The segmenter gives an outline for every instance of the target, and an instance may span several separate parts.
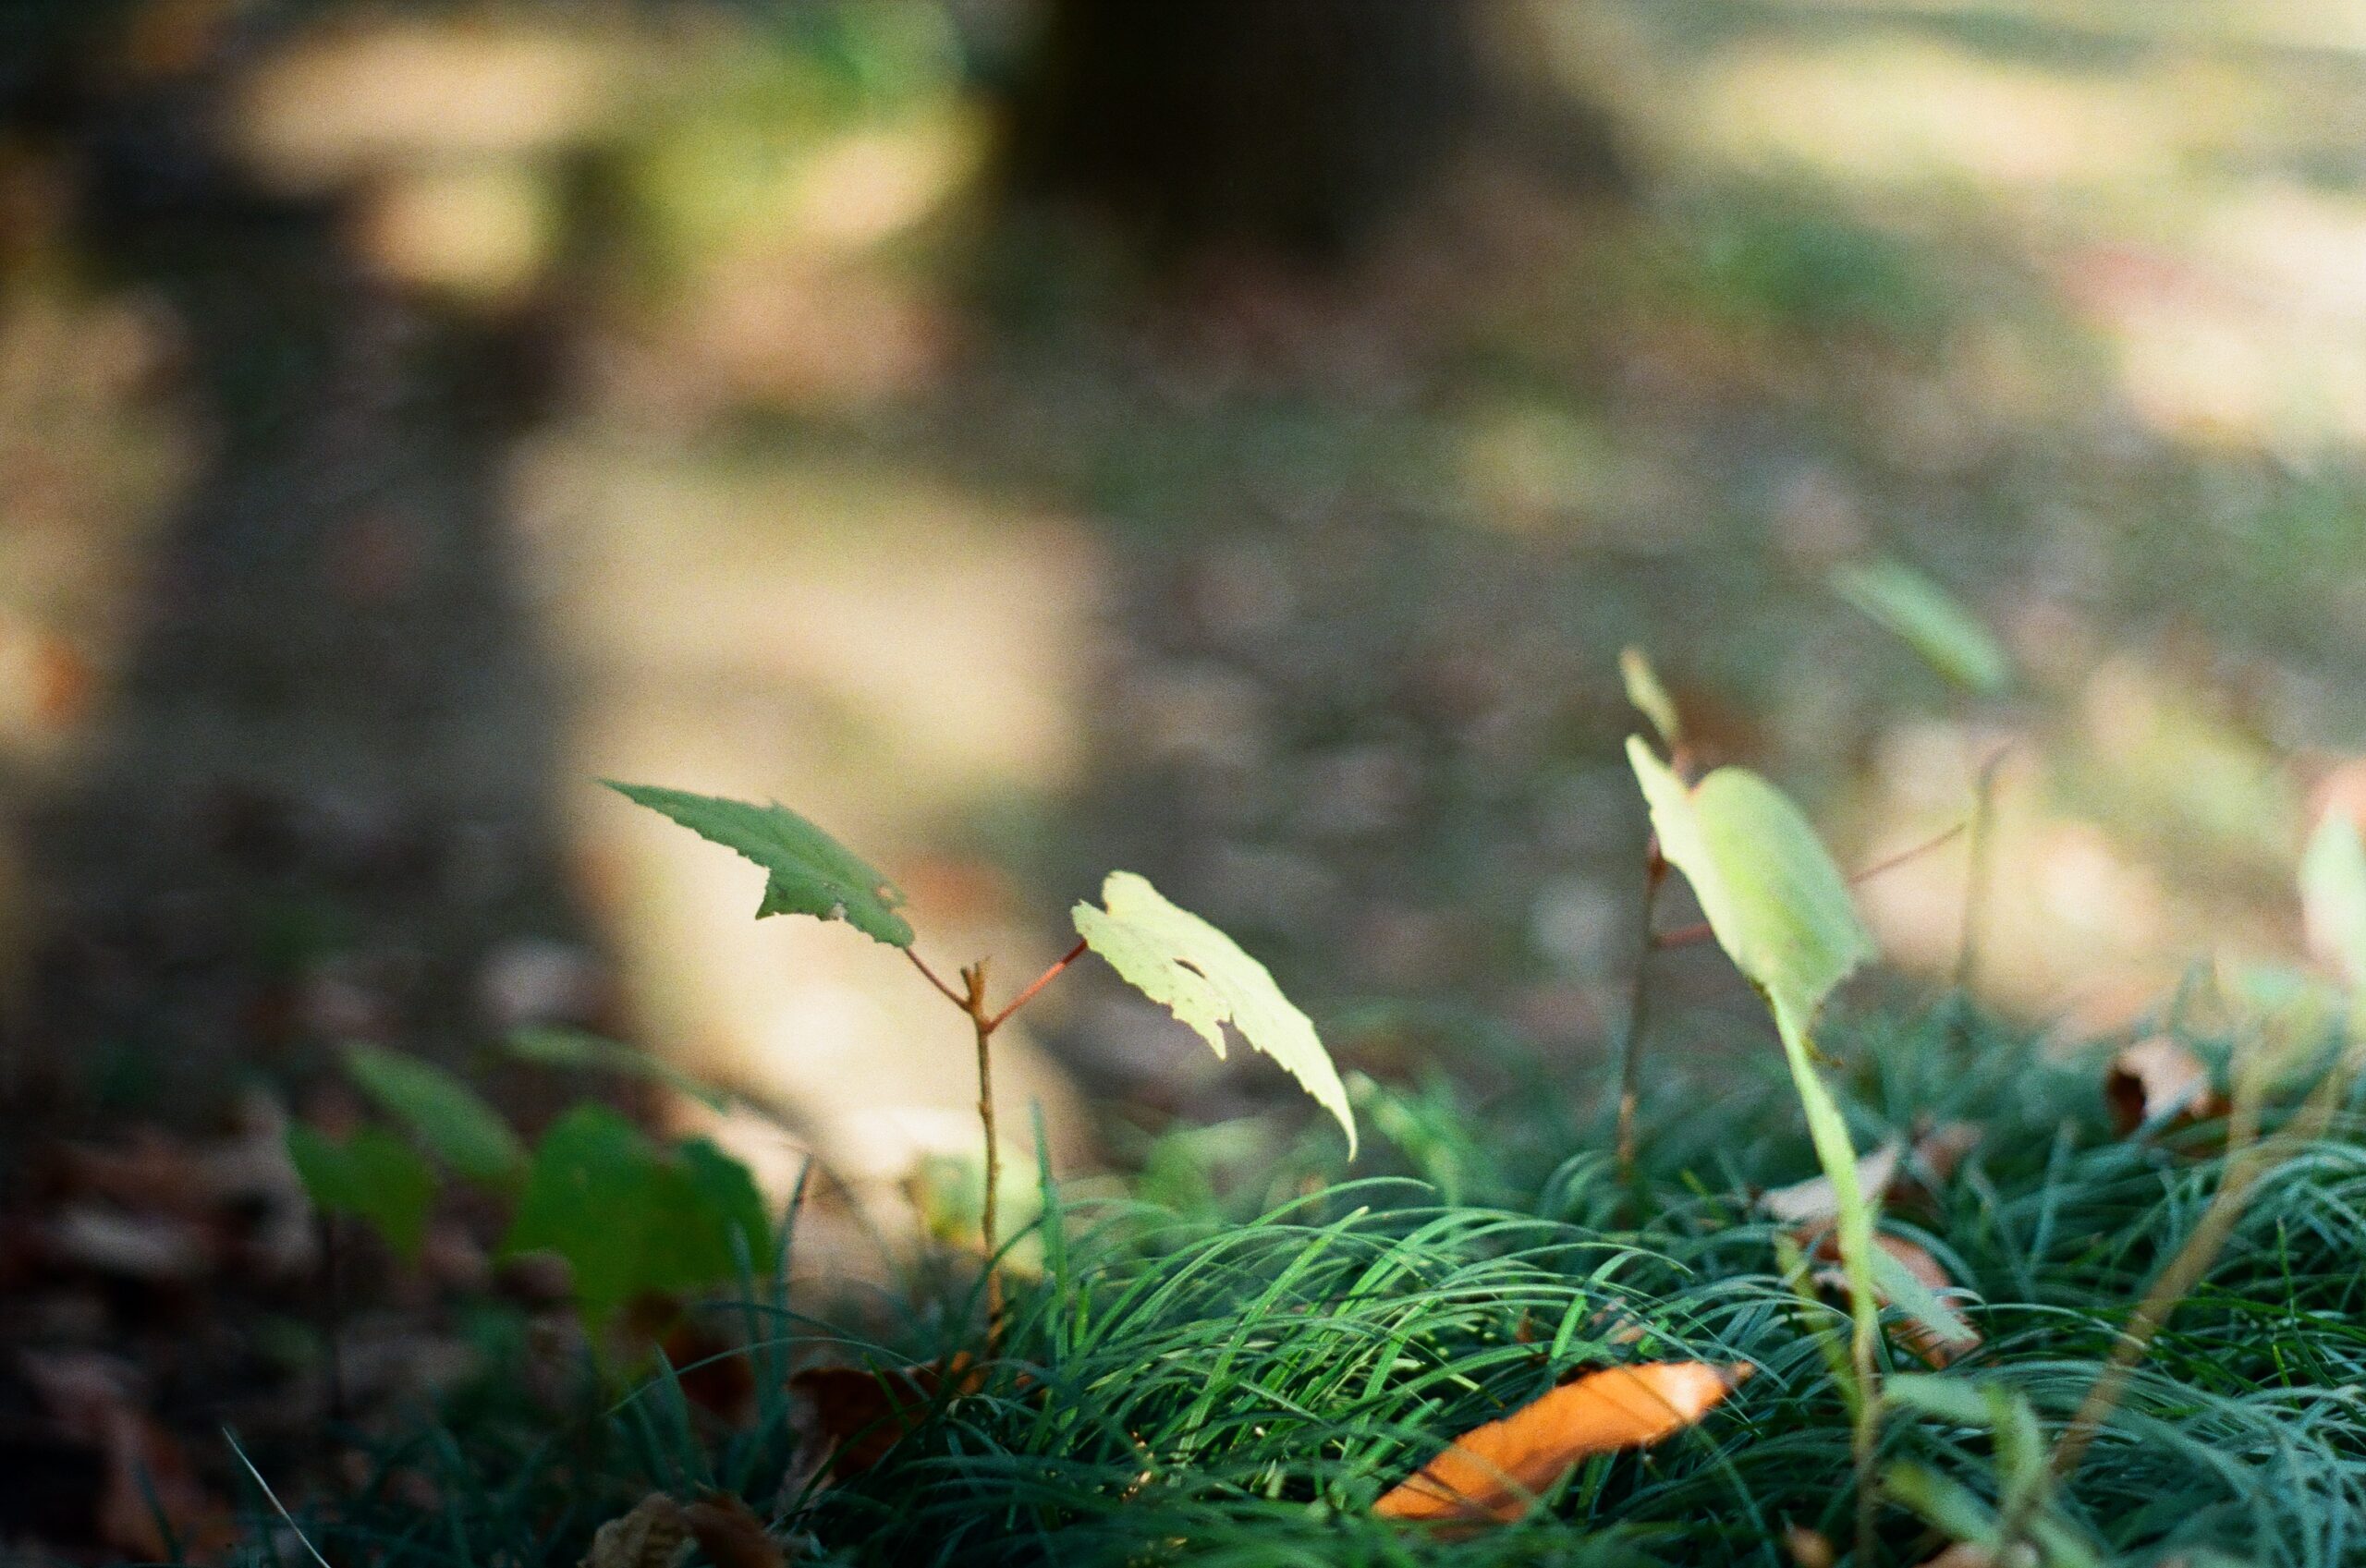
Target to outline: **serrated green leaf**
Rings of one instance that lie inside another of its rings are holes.
[[[2366,991],[2366,848],[2356,823],[2345,811],[2328,809],[2311,837],[2300,865],[2299,883],[2306,930],[2311,947],[2335,966],[2353,991]]]
[[[408,1142],[383,1128],[364,1125],[341,1145],[305,1123],[290,1123],[285,1136],[288,1156],[313,1205],[325,1213],[349,1215],[370,1223],[405,1262],[416,1263],[422,1247],[427,1219],[438,1187],[433,1171]]]
[[[1646,655],[1640,650],[1629,647],[1620,652],[1620,669],[1627,699],[1651,722],[1664,744],[1673,749],[1678,746],[1680,737],[1680,718],[1676,705]]]
[[[768,879],[756,918],[783,914],[799,914],[848,923],[888,946],[909,947],[915,938],[911,926],[897,911],[904,894],[874,869],[803,817],[778,804],[759,805],[665,788],[606,781],[611,788],[716,844],[727,847],[764,869]]]
[[[430,1152],[460,1175],[497,1187],[513,1182],[525,1161],[525,1150],[512,1129],[497,1112],[455,1076],[421,1059],[357,1042],[344,1048],[345,1065],[357,1085],[382,1111],[401,1122]]]
[[[1830,991],[1875,954],[1874,944],[1855,910],[1844,878],[1798,808],[1765,780],[1743,769],[1722,768],[1689,788],[1637,737],[1629,737],[1628,753],[1666,860],[1687,874],[1720,946],[1768,1000],[1780,1027],[1804,1036]]]
[[[1285,997],[1265,967],[1214,926],[1167,901],[1148,881],[1134,873],[1116,870],[1105,879],[1101,909],[1083,902],[1074,907],[1076,928],[1090,947],[1113,966],[1122,978],[1200,1034],[1221,1058],[1226,1051],[1223,1026],[1229,1022],[1253,1048],[1270,1056],[1343,1125],[1351,1160],[1357,1149],[1357,1129],[1346,1090],[1310,1019]]]
[[[2000,644],[1979,620],[1928,577],[1897,562],[1884,560],[1842,567],[1831,578],[1835,590],[1872,619],[1908,643],[1940,674],[1959,686],[1982,695],[1996,695],[2011,683],[2011,662]]]
[[[552,1124],[536,1150],[503,1254],[549,1250],[569,1264],[579,1309],[595,1326],[639,1295],[680,1293],[737,1282],[743,1266],[759,1267],[769,1258],[769,1226],[761,1195],[747,1169],[704,1139],[689,1139],[671,1150],[662,1149],[624,1116],[604,1106],[584,1104]]]
[[[562,1070],[613,1073],[658,1082],[721,1113],[729,1109],[734,1096],[636,1047],[579,1028],[541,1024],[514,1030],[503,1041],[506,1050],[522,1061]]]

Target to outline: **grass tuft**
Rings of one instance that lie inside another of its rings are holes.
[[[799,1544],[798,1562],[1191,1564],[1787,1564],[1787,1529],[1818,1530],[1846,1554],[1854,1538],[1849,1416],[1822,1342],[1847,1331],[1846,1314],[1781,1275],[1776,1224],[1755,1213],[1750,1196],[1814,1170],[1771,1051],[1762,1072],[1719,1067],[1646,1103],[1644,1157],[1631,1185],[1606,1160],[1608,1115],[1541,1113],[1533,1083],[1492,1108],[1438,1090],[1390,1091],[1369,1163],[1397,1173],[1322,1186],[1316,1134],[1247,1183],[1171,1183],[1198,1196],[1181,1209],[1128,1199],[1047,1205],[1046,1272],[1009,1299],[1005,1354],[975,1391],[947,1393],[876,1468],[836,1486],[793,1475],[798,1423],[776,1373],[801,1360],[921,1360],[960,1348],[958,1304],[918,1302],[867,1337],[801,1314],[821,1307],[776,1285],[735,1307],[767,1368],[754,1425],[724,1432],[692,1408],[668,1369],[598,1416],[564,1423],[489,1384],[379,1453],[372,1482],[298,1517],[304,1534],[336,1563],[573,1562],[596,1525],[652,1489],[736,1491]],[[2007,1530],[2054,1562],[2342,1564],[2366,1560],[2365,1118],[2354,1098],[2297,1157],[2265,1176],[2217,1260],[2167,1323],[2067,1483],[2016,1489],[2011,1428],[1893,1410],[1884,1423],[1876,1468],[1897,1487],[1877,1514],[1883,1562],[1921,1564],[1949,1542],[1905,1501]],[[1959,1041],[1952,1016],[1868,1024],[1829,1044],[1847,1060],[1848,1112],[1860,1147],[1946,1120],[1973,1123],[1982,1137],[1934,1197],[1895,1200],[1884,1226],[1922,1244],[1978,1298],[1965,1308],[1983,1343],[1944,1372],[2055,1440],[2090,1391],[2132,1306],[2198,1222],[2226,1171],[2222,1123],[2132,1141],[2113,1134],[2100,1091],[2105,1051],[2066,1062],[1989,1030]],[[1750,1361],[1759,1372],[1704,1423],[1652,1451],[1588,1460],[1521,1525],[1446,1540],[1371,1518],[1371,1503],[1448,1440],[1590,1367],[1665,1357]],[[1444,1204],[1423,1171],[1443,1161],[1464,1201]],[[260,1524],[245,1562],[278,1562]],[[1299,1194],[1245,1213],[1233,1206],[1273,1190]],[[2268,1126],[2289,1115],[2296,1094],[2269,1102]],[[1888,1343],[1896,1371],[1925,1369]]]

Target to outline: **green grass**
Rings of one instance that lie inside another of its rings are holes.
[[[1205,1196],[1187,1213],[1126,1199],[1067,1203],[1047,1238],[1045,1276],[1015,1295],[1006,1355],[978,1392],[947,1400],[876,1469],[835,1488],[781,1483],[795,1447],[793,1411],[776,1386],[792,1361],[927,1358],[965,1343],[965,1296],[927,1290],[865,1313],[774,1287],[725,1312],[761,1347],[763,1415],[750,1430],[712,1431],[663,1376],[604,1413],[561,1421],[494,1381],[380,1453],[384,1483],[313,1509],[304,1528],[333,1563],[574,1562],[593,1527],[652,1488],[735,1489],[802,1544],[799,1562],[1786,1563],[1785,1527],[1813,1527],[1848,1552],[1855,1509],[1848,1415],[1819,1336],[1846,1331],[1837,1308],[1803,1303],[1777,1272],[1774,1226],[1752,1213],[1750,1192],[1813,1172],[1770,1045],[1755,1069],[1717,1063],[1662,1085],[1646,1169],[1631,1186],[1605,1161],[1606,1125],[1588,1112],[1564,1117],[1530,1081],[1487,1107],[1437,1092],[1396,1096],[1364,1163],[1407,1173],[1320,1185],[1335,1138],[1287,1144],[1243,1192],[1305,1191],[1253,1216]],[[2366,1561],[2366,1281],[2358,1244],[2366,1201],[2366,1120],[2354,1100],[2320,1141],[2264,1181],[2203,1287],[2177,1311],[2071,1485],[2034,1517],[2050,1538],[2105,1562],[2323,1565]],[[2062,1063],[1985,1029],[1958,1045],[1946,1013],[1840,1038],[1859,1145],[1930,1120],[1970,1119],[1985,1136],[1933,1203],[1896,1203],[1887,1225],[1927,1245],[1982,1300],[1968,1312],[1986,1342],[1945,1375],[2022,1396],[2050,1440],[2087,1392],[2126,1312],[2199,1217],[2220,1175],[2212,1124],[2138,1142],[2113,1136],[2099,1096],[2101,1054]],[[1649,1453],[1592,1459],[1525,1524],[1445,1542],[1370,1518],[1371,1501],[1450,1438],[1589,1367],[1669,1356],[1751,1361],[1759,1372],[1703,1424]],[[1898,1412],[1884,1425],[1880,1465],[1916,1465],[1994,1502],[2001,1438]],[[1879,1562],[1921,1563],[1946,1539],[1889,1503],[1879,1512]],[[1441,1207],[1402,1150],[1411,1146],[1480,1202]],[[433,1507],[394,1478],[408,1470],[433,1480]]]

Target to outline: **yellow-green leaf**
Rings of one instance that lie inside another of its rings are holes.
[[[1832,576],[1833,589],[1863,613],[1907,642],[1939,673],[1961,687],[1982,695],[1996,695],[2009,685],[2012,672],[2008,657],[1986,626],[1930,577],[1900,563],[1884,560],[1842,567]]]
[[[1165,1006],[1203,1038],[1221,1058],[1226,1051],[1223,1025],[1230,1023],[1251,1047],[1270,1056],[1343,1125],[1353,1159],[1358,1135],[1346,1090],[1310,1019],[1285,997],[1266,968],[1214,926],[1166,900],[1145,878],[1116,870],[1104,881],[1104,908],[1080,902],[1074,910],[1076,928],[1089,946],[1145,996]]]
[[[1630,704],[1650,720],[1664,744],[1672,748],[1678,747],[1681,731],[1679,714],[1676,705],[1645,653],[1632,646],[1621,651],[1620,669],[1625,691]]]
[[[1772,1012],[1820,1164],[1833,1189],[1840,1249],[1860,1337],[1876,1331],[1872,1204],[1860,1187],[1857,1157],[1840,1108],[1815,1069],[1809,1035],[1827,995],[1876,951],[1848,895],[1846,881],[1797,807],[1761,776],[1737,768],[1721,769],[1689,788],[1639,736],[1628,739],[1628,752],[1665,859],[1687,875],[1723,949],[1764,997]]]
[[[1829,992],[1876,952],[1855,909],[1844,878],[1798,808],[1761,776],[1739,768],[1723,768],[1690,788],[1638,737],[1629,737],[1628,753],[1665,858],[1688,876],[1718,943],[1766,998],[1785,1033],[1805,1035]]]

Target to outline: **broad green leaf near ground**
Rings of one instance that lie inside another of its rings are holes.
[[[803,817],[778,804],[760,805],[666,788],[607,781],[609,787],[762,868],[768,877],[757,918],[793,913],[845,922],[884,944],[909,948],[914,938],[913,929],[898,911],[904,895],[877,870]]]
[[[355,1216],[373,1226],[399,1257],[409,1263],[418,1260],[437,1185],[433,1172],[408,1141],[380,1126],[363,1126],[341,1144],[304,1123],[290,1123],[285,1137],[288,1156],[313,1205],[324,1214]]]
[[[1628,753],[1665,858],[1689,879],[1719,944],[1766,998],[1780,1027],[1805,1035],[1829,992],[1876,952],[1853,904],[1845,879],[1801,813],[1787,797],[1757,774],[1737,768],[1720,769],[1689,787],[1638,737],[1629,738]]]
[[[1224,1026],[1229,1022],[1253,1048],[1270,1056],[1343,1126],[1352,1160],[1358,1144],[1356,1124],[1343,1083],[1309,1018],[1285,997],[1266,968],[1214,926],[1166,900],[1144,877],[1118,870],[1104,879],[1103,908],[1080,902],[1073,911],[1078,932],[1123,978],[1202,1036],[1220,1058],[1226,1053]]]
[[[734,1282],[744,1264],[760,1269],[767,1259],[769,1226],[761,1197],[745,1168],[706,1141],[694,1139],[663,1149],[625,1117],[604,1106],[581,1105],[552,1125],[536,1149],[503,1253],[550,1251],[568,1262],[579,1311],[596,1324],[640,1294],[685,1292]]]
[[[345,1047],[345,1063],[350,1077],[382,1111],[404,1124],[425,1149],[459,1175],[491,1185],[503,1186],[513,1181],[525,1161],[524,1149],[511,1127],[491,1105],[451,1073],[421,1059],[358,1042]]]
[[[2011,683],[2011,662],[1992,634],[1974,615],[1925,575],[1897,562],[1882,560],[1842,567],[1832,577],[1834,590],[1870,617],[1910,645],[1930,665],[1957,685],[1981,695],[1996,696]]]

